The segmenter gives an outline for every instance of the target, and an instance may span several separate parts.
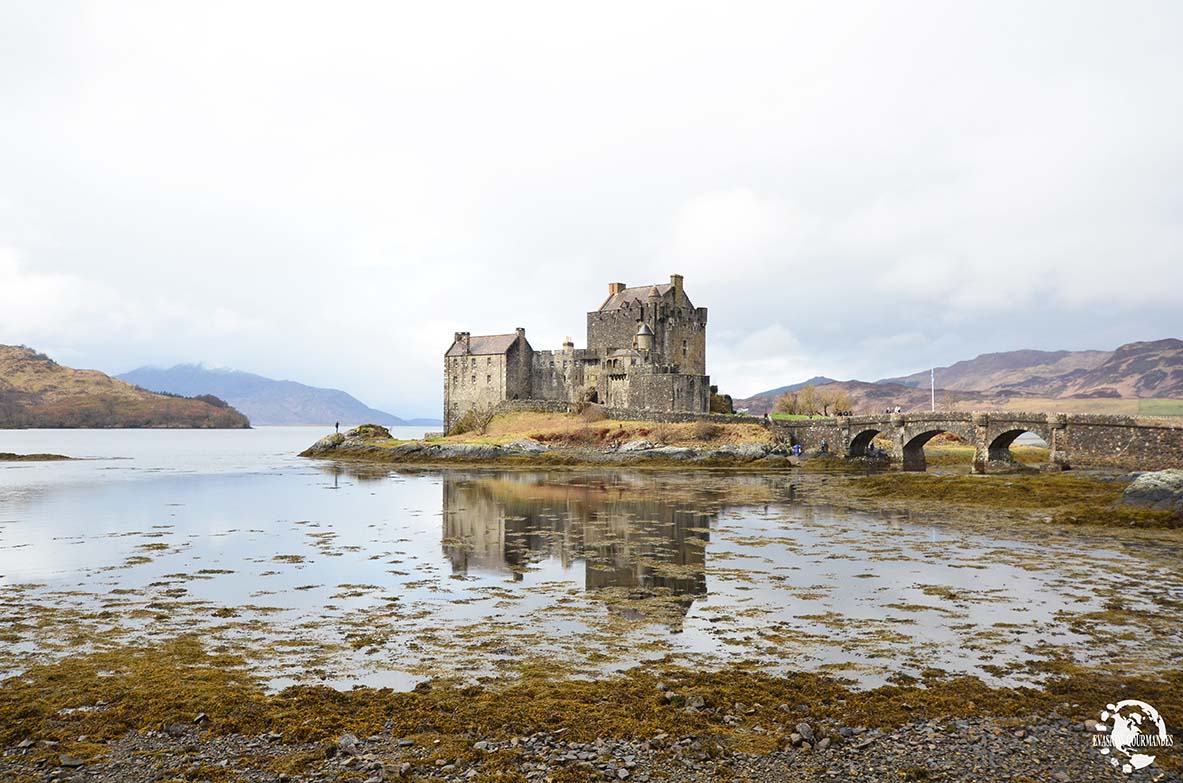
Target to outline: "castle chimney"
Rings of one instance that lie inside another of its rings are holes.
[[[574,349],[574,345],[572,340],[569,336],[565,338],[562,347],[564,352],[572,352]]]
[[[626,284],[622,282],[610,282],[609,285],[609,295],[613,296],[621,292],[626,288]]]
[[[680,306],[683,295],[683,276],[679,274],[671,274],[670,278],[670,282],[674,289],[674,302],[675,306]]]
[[[520,337],[524,338],[525,336],[525,328],[520,327],[515,329],[517,335]]]

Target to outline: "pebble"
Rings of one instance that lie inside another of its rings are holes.
[[[858,729],[836,722],[801,720],[799,724],[750,726],[750,737],[764,734],[777,741],[778,749],[768,753],[735,752],[724,747],[711,735],[669,735],[663,732],[638,740],[599,737],[592,741],[574,740],[560,731],[541,732],[525,737],[470,737],[472,753],[459,758],[431,758],[441,750],[434,741],[423,748],[411,740],[376,734],[364,743],[348,732],[340,736],[327,757],[322,744],[260,735],[219,735],[188,729],[183,754],[194,763],[224,769],[226,777],[250,783],[275,783],[286,779],[267,772],[286,759],[301,756],[319,758],[305,772],[287,777],[287,783],[319,783],[350,778],[367,783],[387,783],[395,779],[434,778],[443,783],[463,783],[496,777],[498,772],[534,783],[555,779],[682,783],[737,779],[750,783],[778,783],[785,780],[819,783],[842,780],[892,781],[901,779],[901,770],[917,780],[1010,780],[1028,778],[1057,783],[1099,780],[1109,773],[1107,761],[1090,748],[1082,721],[1028,715],[1024,720],[1039,730],[1003,725],[986,717],[951,721],[917,720],[889,731]],[[182,746],[163,732],[132,733],[108,743],[106,752],[77,773],[71,765],[84,762],[62,754],[56,767],[38,770],[30,753],[12,751],[0,755],[0,780],[28,778],[61,782],[85,774],[89,783],[118,783],[169,778]],[[752,707],[740,704],[714,710],[703,702],[702,715],[718,726],[725,714],[746,715]],[[1180,782],[1177,773],[1167,770],[1163,781]],[[488,757],[495,749],[509,747],[512,753]],[[1032,759],[1040,759],[1038,775],[1032,775]],[[28,738],[22,751],[40,744]],[[827,752],[848,743],[839,753]]]

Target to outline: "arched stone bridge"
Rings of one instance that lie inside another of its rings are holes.
[[[880,436],[891,440],[893,458],[899,461],[904,470],[925,471],[924,444],[942,432],[952,433],[974,447],[973,469],[980,474],[1013,462],[1009,447],[1022,434],[1029,431],[1048,443],[1050,464],[1059,468],[1098,466],[1148,470],[1183,466],[1183,420],[1101,415],[1004,412],[975,413],[937,412],[822,418],[802,420],[774,420],[770,426],[808,451],[819,451],[824,440],[832,454],[863,457],[873,438]]]

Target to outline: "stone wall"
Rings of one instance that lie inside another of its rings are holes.
[[[633,338],[636,332],[639,320],[645,320],[644,311],[649,308],[632,306],[604,312],[595,311],[587,313],[587,350],[602,357],[607,356],[612,349],[633,348]]]
[[[709,411],[709,377],[703,376],[656,371],[652,372],[633,372],[628,375],[627,407],[647,411],[662,411],[677,410],[695,413],[705,413]],[[610,403],[614,398],[608,397]]]
[[[569,413],[572,409],[572,403],[566,401],[552,400],[525,399],[521,400],[508,400],[500,402],[497,407],[498,412],[526,412],[549,413]]]
[[[762,424],[763,420],[759,417],[739,416],[720,414],[666,411],[600,406],[609,418],[620,420],[633,420],[669,423],[683,423],[703,420],[721,423],[749,423]],[[575,405],[564,401],[541,400],[527,400],[505,401],[498,406],[498,412],[571,413]]]
[[[675,305],[664,299],[645,304],[604,312],[595,311],[587,313],[587,334],[588,350],[606,357],[613,349],[631,349],[639,322],[643,321],[654,330],[654,356],[658,363],[677,365],[680,372],[692,375],[706,375],[706,340],[707,308],[695,308]]]
[[[525,399],[531,397],[531,357],[533,352],[520,329],[519,336],[504,354],[466,354],[458,356],[444,356],[444,426],[446,431],[468,410],[491,408],[506,399]]]
[[[1069,464],[1076,466],[1105,466],[1146,470],[1153,470],[1171,467],[1183,467],[1183,422],[1162,418],[1085,415],[1062,416],[1063,428],[1058,448],[1063,451]]]
[[[507,355],[467,355],[445,358],[444,426],[446,431],[469,409],[492,407],[507,397]]]
[[[568,351],[536,351],[533,356],[531,376],[531,391],[528,396],[532,398],[551,400],[579,400],[586,384],[584,365],[588,352],[581,349]]]
[[[706,308],[675,307],[664,312],[656,331],[655,347],[666,362],[677,365],[682,373],[693,375],[706,375],[705,340],[707,313]]]

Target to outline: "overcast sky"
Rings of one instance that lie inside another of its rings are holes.
[[[145,364],[204,362],[343,389],[399,415],[439,415],[443,354],[456,330],[495,334],[523,326],[535,348],[556,348],[566,334],[584,345],[585,312],[600,305],[610,280],[645,285],[681,272],[695,305],[709,307],[708,371],[723,390],[739,397],[818,374],[875,379],[1000,350],[1110,348],[1127,341],[1183,335],[1183,3],[792,3],[319,3],[4,2],[0,4],[0,342],[32,344],[63,363],[117,373]]]

